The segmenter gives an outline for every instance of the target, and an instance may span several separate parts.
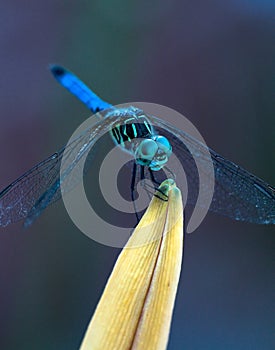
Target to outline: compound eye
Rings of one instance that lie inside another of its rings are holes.
[[[153,159],[158,149],[158,146],[154,140],[150,139],[146,139],[141,142],[139,147],[138,150],[138,157],[146,159]]]
[[[167,138],[163,136],[157,136],[155,139],[155,140],[157,143],[160,149],[166,153],[171,153],[172,149],[171,145]]]

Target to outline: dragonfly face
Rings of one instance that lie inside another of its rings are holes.
[[[163,136],[156,135],[149,139],[142,140],[136,149],[135,154],[136,163],[144,166],[148,166],[151,170],[156,171],[160,170],[167,162],[172,152],[172,148],[167,138]]]
[[[134,107],[129,107],[126,112],[130,116],[122,123],[114,125],[110,133],[114,142],[120,146],[124,150],[130,153],[134,156],[136,163],[140,165],[149,167],[151,170],[156,171],[160,170],[167,162],[172,152],[172,148],[170,143],[166,137],[157,135],[148,117],[144,115],[143,111]],[[122,109],[121,114],[125,113],[124,109]],[[118,114],[118,111],[114,112]],[[112,112],[108,115],[112,114]]]

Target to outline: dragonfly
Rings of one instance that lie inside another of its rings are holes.
[[[176,154],[186,172],[188,184],[188,200],[190,204],[195,204],[198,193],[198,180],[196,164],[208,165],[210,161],[214,166],[215,186],[212,200],[209,210],[235,220],[261,224],[275,224],[275,188],[259,178],[215,152],[183,131],[166,122],[154,116],[154,127],[151,122],[152,116],[147,115],[143,110],[131,105],[127,107],[117,107],[103,100],[97,95],[77,76],[60,65],[51,65],[50,70],[58,82],[86,106],[95,115],[94,123],[68,145],[33,167],[0,192],[0,226],[6,226],[24,219],[24,226],[30,226],[48,206],[60,199],[62,195],[61,184],[66,182],[66,175],[79,165],[79,160],[90,152],[89,165],[93,164],[94,156],[92,149],[101,136],[108,133],[114,144],[119,146],[122,151],[130,153],[133,159],[131,174],[131,200],[134,201],[134,195],[137,173],[141,180],[150,177],[153,183],[158,184],[162,181],[163,171],[167,166],[172,151]],[[61,161],[66,158],[71,160],[62,178],[60,174]],[[78,184],[79,178],[68,181],[65,187],[68,191]],[[195,149],[194,153],[190,153],[189,148]],[[211,157],[207,156],[210,152]]]

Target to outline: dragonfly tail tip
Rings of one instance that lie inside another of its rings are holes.
[[[49,67],[50,70],[55,77],[59,77],[63,75],[64,75],[65,71],[65,69],[61,66],[54,64],[50,64]]]

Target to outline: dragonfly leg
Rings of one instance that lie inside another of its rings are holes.
[[[140,165],[140,180],[144,189],[146,192],[148,196],[149,200],[151,200],[151,196],[153,195],[158,198],[164,201],[167,201],[168,199],[167,195],[161,191],[158,187],[154,186],[151,185],[146,182],[145,173],[145,166]],[[133,168],[132,172],[131,189],[131,200],[132,200],[135,213],[138,223],[140,219],[137,210],[135,202],[135,198],[134,194],[136,190],[137,167],[137,165],[135,162]],[[151,176],[151,181],[155,184],[159,186],[161,184],[155,178],[152,170],[149,167],[150,178]]]
[[[140,219],[138,215],[136,206],[135,201],[134,193],[136,190],[135,186],[136,180],[137,169],[137,165],[134,161],[133,171],[132,171],[131,188],[131,198],[133,205],[137,221],[138,223]]]
[[[151,192],[146,188],[146,192],[151,194],[160,199],[166,201],[168,199],[166,194],[161,191],[158,187],[152,186],[147,183],[144,187],[150,187],[152,190],[153,188],[154,193]],[[149,168],[149,172],[150,176],[152,182],[158,186],[162,183],[160,182],[155,179],[153,171]],[[163,198],[162,198],[157,194],[160,193],[163,195]]]
[[[147,169],[149,170],[150,177],[152,182],[158,186],[162,183],[158,181],[157,181],[154,174],[153,170],[151,168]]]
[[[169,174],[169,176],[171,176],[171,177],[175,182],[176,178],[176,177],[174,173],[166,166],[164,166],[163,169],[165,169]]]
[[[144,188],[148,196],[149,200],[150,200],[151,198],[150,193],[152,196],[152,194],[148,189],[149,186],[150,188],[149,184],[148,184],[144,181],[146,180],[145,177],[145,167],[141,165],[140,168],[140,172],[141,176],[140,176],[143,188]]]

